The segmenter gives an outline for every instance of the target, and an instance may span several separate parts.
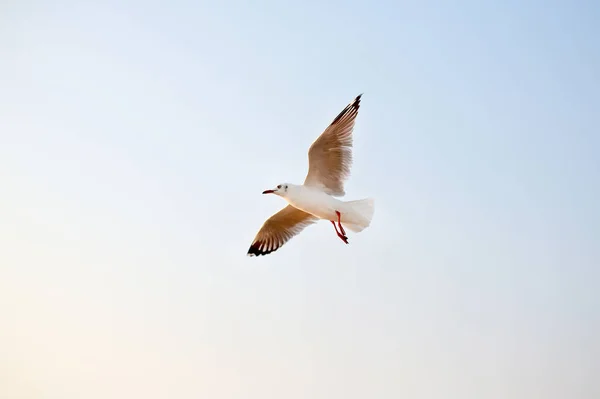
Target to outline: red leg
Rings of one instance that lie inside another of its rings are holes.
[[[339,232],[336,225],[334,221],[331,221],[331,222],[333,225],[339,238],[347,244],[348,244],[348,238],[344,235]]]
[[[341,215],[339,211],[336,211],[336,213],[338,217],[338,224],[340,228],[341,233],[345,236],[346,236],[346,233],[342,225],[341,224]]]

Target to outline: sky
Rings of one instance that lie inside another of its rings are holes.
[[[223,399],[318,398],[549,399],[600,397],[600,294],[600,112],[600,5],[592,1],[302,1],[53,1],[5,1],[0,6],[0,397],[13,399],[200,398]],[[344,199],[375,198],[375,213],[371,226],[343,244],[327,221],[309,227],[275,253],[257,259],[245,256],[251,241],[265,219],[285,205],[283,199],[260,193],[282,182],[302,183],[306,173],[308,147],[350,100],[364,92],[354,132],[354,163]]]

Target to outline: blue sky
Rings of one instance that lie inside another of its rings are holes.
[[[0,304],[0,391],[2,397],[41,398],[365,398],[598,398],[600,299],[596,292],[600,261],[600,94],[599,6],[591,1],[339,2],[115,2],[15,2],[0,5]],[[262,222],[284,205],[280,198],[261,196],[261,191],[284,181],[301,183],[307,170],[307,148],[342,108],[359,93],[365,93],[355,129],[355,160],[345,199],[376,198],[373,224],[344,245],[327,222],[310,227],[275,253],[258,259],[244,256]]]

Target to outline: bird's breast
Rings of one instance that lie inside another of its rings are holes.
[[[335,218],[336,203],[341,201],[339,201],[325,193],[314,190],[305,189],[286,197],[288,203],[294,207],[321,219],[334,220]]]

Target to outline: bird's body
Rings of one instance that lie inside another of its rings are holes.
[[[255,256],[268,254],[277,250],[295,235],[300,233],[303,229],[321,219],[328,220],[333,224],[339,238],[347,244],[348,240],[342,223],[354,232],[360,232],[370,225],[374,210],[374,202],[371,198],[352,201],[343,201],[336,198],[345,195],[344,180],[349,176],[352,159],[352,134],[362,95],[359,95],[340,113],[312,145],[309,150],[309,170],[303,185],[284,183],[271,190],[265,190],[262,194],[274,194],[283,198],[288,202],[287,206],[269,218],[260,229],[248,251],[248,255]]]
[[[364,217],[362,213],[363,207],[357,207],[357,205],[365,205],[367,208],[374,203],[372,200],[344,201],[338,199],[317,188],[304,185],[287,184],[288,188],[287,193],[282,196],[290,205],[319,219],[336,221],[338,218],[336,211],[340,213],[340,222],[349,227],[351,231],[358,232],[362,230],[370,219],[371,214],[368,211]]]
[[[335,211],[339,210],[341,213],[344,207],[343,202],[319,189],[306,186],[289,184],[287,193],[283,197],[288,203],[296,208],[312,215],[320,219],[333,220],[337,218]]]

